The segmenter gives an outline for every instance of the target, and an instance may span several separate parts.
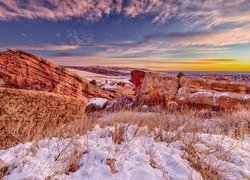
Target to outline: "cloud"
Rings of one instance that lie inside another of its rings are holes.
[[[63,54],[59,53],[54,55],[48,58],[56,63],[61,65],[82,66],[88,66],[100,64],[100,60],[102,60],[102,66],[110,66],[137,67],[153,69],[158,70],[175,70],[179,71],[190,70],[209,70],[240,71],[238,70],[244,71],[250,68],[250,64],[242,63],[242,61],[235,59],[195,59],[183,60],[173,59],[171,60],[165,57],[161,59],[160,56],[151,55],[147,56],[112,56],[105,54],[101,53],[85,54]]]
[[[143,43],[160,43],[160,42],[168,44],[168,43],[174,46],[226,46],[238,44],[243,44],[250,43],[250,25],[247,26],[234,28],[227,30],[226,30],[215,32],[198,31],[188,32],[184,32],[164,33],[160,33],[162,32],[146,35],[144,38]]]
[[[80,48],[80,46],[78,45],[58,45],[48,44],[44,44],[42,45],[20,45],[10,46],[7,48],[12,49],[19,49],[23,50],[40,51],[59,51],[72,50]],[[0,49],[7,49],[4,47],[0,47]]]
[[[13,19],[20,17],[31,19],[38,18],[49,20],[67,20],[71,18],[76,17],[82,18],[89,21],[94,21],[100,19],[102,16],[111,14],[113,12],[121,12],[121,0],[112,1],[114,0],[100,0],[102,1],[94,0],[86,0],[82,1],[74,0],[43,0],[39,1],[35,0],[28,0],[24,1],[14,0],[0,0],[0,19],[5,20]]]
[[[81,18],[87,21],[96,21],[106,16],[117,14],[132,18],[150,15],[149,16],[153,17],[152,21],[158,23],[163,23],[172,18],[174,18],[185,23],[190,26],[197,25],[205,27],[209,27],[227,23],[250,23],[250,4],[249,0],[239,0],[235,1],[223,0],[208,0],[204,1],[198,0],[184,0],[180,1],[172,0],[128,0],[124,1],[120,0],[86,0],[82,1],[78,0],[28,0],[24,1],[16,0],[0,0],[0,20],[8,20],[21,17],[31,19],[38,18],[55,21],[62,20],[68,20],[72,18]]]

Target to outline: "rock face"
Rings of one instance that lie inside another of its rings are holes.
[[[133,70],[135,71],[131,71],[131,79],[130,81],[135,85],[135,89],[136,89],[141,85],[146,73],[146,72],[138,70]]]
[[[224,80],[217,80],[209,78],[199,77],[195,77],[189,76],[191,77],[181,77],[180,82],[181,87],[178,92],[176,99],[178,102],[183,104],[202,105],[215,107],[222,108],[235,108],[241,105],[250,105],[250,84],[248,83],[239,82]]]
[[[197,77],[185,76],[180,79],[180,83],[181,87],[185,87],[198,88],[213,90],[221,92],[230,92],[244,94],[250,94],[250,84],[242,83],[241,82],[229,81],[222,80],[222,81],[207,79],[209,78]]]
[[[175,97],[178,91],[179,85],[179,80],[177,77],[161,73],[151,72],[144,72],[144,77],[142,80],[141,77],[143,77],[143,73],[141,72],[132,72],[131,74],[135,77],[132,77],[132,82],[136,82],[135,86],[138,86],[136,90],[136,101],[138,104],[155,105],[161,105],[166,106],[171,100],[175,99]]]
[[[234,93],[230,92],[220,92],[212,90],[195,88],[187,87],[184,87],[180,88],[176,97],[176,100],[180,103],[195,105],[202,105],[223,108],[235,108],[241,105],[250,105],[250,95]]]
[[[20,50],[16,51],[9,50],[4,52],[0,52],[0,86],[5,87],[11,87],[15,88],[37,90],[51,92],[64,95],[81,98],[84,97],[91,98],[96,97],[100,97],[110,99],[112,98],[108,93],[96,86],[88,83],[88,81],[81,77],[62,67],[56,65],[45,59],[26,52]]]
[[[239,82],[231,81],[227,79],[218,79],[199,77],[186,76],[179,78],[165,74],[158,73],[152,72],[147,72],[135,71],[131,73],[131,81],[135,84],[136,90],[136,101],[138,104],[155,105],[163,105],[166,109],[172,109],[167,106],[174,105],[174,109],[178,108],[178,104],[192,105],[197,106],[204,106],[221,108],[226,109],[236,108],[241,105],[245,105],[250,106],[250,84],[248,83]],[[179,104],[174,103],[176,102]]]

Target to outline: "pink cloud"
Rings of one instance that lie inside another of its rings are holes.
[[[95,21],[101,19],[104,15],[109,15],[113,13],[122,14],[128,17],[135,17],[149,14],[153,16],[153,21],[162,23],[173,17],[177,18],[181,21],[188,23],[190,25],[194,25],[201,24],[209,27],[223,23],[233,22],[238,23],[245,23],[250,22],[250,10],[241,10],[244,8],[250,8],[250,4],[248,0],[239,0],[235,1],[221,0],[208,0],[204,1],[196,0],[181,0],[183,1],[170,0],[166,1],[162,0],[129,0],[124,5],[122,0],[86,0],[82,1],[78,0],[47,0],[50,6],[43,5],[42,1],[32,0],[27,0],[29,4],[25,7],[22,6],[22,1],[16,0],[0,0],[3,6],[0,6],[0,20],[7,20],[22,17],[31,19],[36,18],[41,18],[49,20],[66,20],[75,17],[83,18],[88,21]],[[196,9],[192,10],[189,9]]]
[[[28,45],[30,46],[24,45],[8,46],[9,49],[17,49],[26,50],[43,51],[57,51],[72,50],[80,48],[80,46],[76,45],[56,45],[48,44],[45,44],[41,45]],[[5,48],[1,47],[0,48],[1,49],[7,49]]]

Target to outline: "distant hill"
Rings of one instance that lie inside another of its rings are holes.
[[[107,66],[109,67],[103,66],[63,66],[67,68],[90,72],[104,75],[109,76],[126,76],[131,74],[129,73],[133,70],[139,70],[148,71],[148,69],[139,68],[123,67],[117,67]]]

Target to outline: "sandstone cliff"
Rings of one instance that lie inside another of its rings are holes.
[[[167,108],[169,103],[172,101],[176,101],[179,105],[183,104],[188,105],[208,106],[212,107],[225,108],[235,108],[241,105],[250,106],[250,84],[241,82],[230,81],[223,79],[222,80],[200,77],[185,76],[180,78],[173,76],[167,74],[137,71],[131,71],[131,77],[132,81],[135,85],[136,89],[136,100],[138,104],[157,105],[162,105]]]
[[[131,80],[134,84],[135,82],[136,90],[136,100],[138,104],[157,105],[161,105],[166,106],[171,100],[175,99],[175,97],[178,91],[179,85],[179,80],[178,78],[174,76],[168,75],[162,73],[150,72],[136,71],[132,71],[131,74]]]
[[[87,80],[75,74],[70,71],[51,62],[45,59],[26,52],[20,50],[16,51],[8,50],[4,52],[0,52],[0,86],[5,87],[25,89],[45,91],[59,94],[66,95],[79,98],[87,98],[100,97],[110,99],[112,98],[111,95],[98,87],[87,82]]]

